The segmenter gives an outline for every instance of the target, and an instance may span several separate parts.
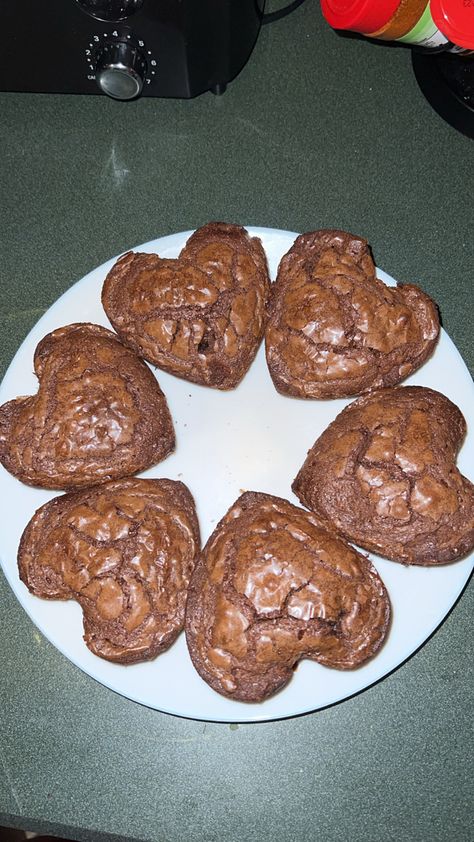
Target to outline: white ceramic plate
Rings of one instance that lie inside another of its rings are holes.
[[[3,520],[0,536],[0,556],[5,574],[17,598],[38,628],[67,658],[99,682],[126,697],[153,708],[181,716],[211,721],[244,722],[271,720],[313,711],[346,698],[369,686],[399,665],[431,635],[455,602],[472,571],[473,557],[436,569],[410,568],[371,556],[389,592],[393,608],[391,632],[381,652],[365,666],[350,672],[333,670],[309,661],[300,663],[290,683],[280,693],[260,704],[246,704],[225,699],[206,685],[192,667],[183,633],[169,650],[152,662],[130,666],[115,665],[95,657],[82,642],[82,612],[75,602],[50,602],[32,596],[18,578],[16,556],[20,535],[35,510],[56,493],[28,487],[11,476],[0,465],[0,492]],[[306,401],[279,396],[271,383],[262,346],[251,368],[238,388],[228,393],[193,385],[162,372],[155,371],[166,395],[175,424],[178,445],[174,454],[142,476],[178,478],[188,485],[196,501],[204,543],[218,521],[244,489],[270,493],[298,502],[290,486],[311,444],[349,401]],[[37,342],[49,331],[72,322],[89,321],[111,327],[99,302],[103,280],[116,259],[112,259],[77,282],[52,306],[31,331],[14,358],[0,388],[0,403],[38,390],[31,362]],[[474,426],[474,388],[468,370],[454,345],[443,330],[435,355],[408,382],[428,386],[443,392],[461,408],[471,430]],[[264,228],[248,228],[249,232],[262,238],[273,279],[279,260],[295,241],[296,233]],[[159,253],[163,257],[176,257],[191,232],[183,232],[138,246],[136,250]],[[474,480],[474,437],[469,434],[457,462],[464,475]],[[394,281],[379,269],[379,278],[392,285]]]

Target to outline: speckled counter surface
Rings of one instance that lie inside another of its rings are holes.
[[[472,142],[444,123],[423,99],[412,73],[409,52],[338,37],[322,22],[318,3],[309,1],[290,17],[263,29],[248,65],[220,99],[208,94],[193,101],[140,100],[125,105],[100,97],[45,96],[0,94],[1,373],[37,319],[64,290],[98,264],[134,245],[214,219],[300,231],[321,227],[341,227],[369,238],[378,264],[399,280],[418,281],[439,303],[445,327],[472,370],[474,359],[471,342],[473,245],[472,228]],[[146,709],[107,690],[72,665],[38,633],[0,575],[0,823],[85,840],[107,836],[163,841],[323,840],[439,842],[470,839],[472,688],[472,588],[468,588],[441,627],[407,663],[362,694],[328,709],[291,720],[241,726],[190,721]]]

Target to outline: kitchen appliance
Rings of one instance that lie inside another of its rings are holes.
[[[0,90],[7,91],[92,94],[104,93],[118,100],[133,99],[138,96],[189,98],[209,90],[220,94],[247,62],[256,41],[262,20],[265,0],[21,0],[0,0],[0,27],[2,34],[2,48],[0,52]]]
[[[450,125],[467,136],[474,139],[474,55],[465,57],[443,52],[433,56],[414,51],[412,57],[412,63],[416,79],[422,92],[435,111]]]

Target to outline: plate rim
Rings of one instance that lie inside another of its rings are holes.
[[[349,694],[343,691],[341,695],[322,705],[302,705],[300,709],[274,714],[264,711],[265,702],[248,704],[227,699],[209,688],[220,699],[242,710],[253,710],[250,718],[240,715],[212,716],[175,710],[163,704],[152,704],[129,692],[125,693],[112,683],[99,674],[101,665],[99,657],[93,660],[97,665],[97,670],[85,666],[50,636],[51,632],[29,611],[28,602],[23,596],[32,597],[25,587],[23,591],[17,586],[22,584],[19,578],[15,579],[10,567],[16,568],[16,558],[11,566],[3,557],[3,548],[0,541],[0,563],[9,586],[28,617],[53,647],[64,657],[96,682],[123,697],[154,710],[178,717],[197,721],[247,724],[281,720],[317,712],[352,698],[382,681],[402,666],[425,645],[444,622],[458,602],[469,583],[474,563],[474,554],[454,563],[458,569],[465,568],[457,593],[441,617],[437,617],[429,630],[400,661],[367,682],[362,679]],[[36,336],[43,333],[41,327],[51,316],[51,311],[58,309],[77,293],[78,286],[91,281],[98,275],[106,272],[120,256],[128,251],[148,251],[156,249],[164,251],[185,242],[195,229],[190,229],[158,237],[125,250],[95,267],[71,284],[47,309],[32,327],[20,344],[5,372],[0,385],[0,403],[4,402],[3,394],[18,363],[28,346],[37,342]],[[264,239],[271,237],[283,238],[292,243],[299,233],[282,229],[243,225],[249,234]],[[455,354],[474,397],[474,384],[461,354],[445,330],[441,328],[440,343],[442,338],[451,352]],[[376,267],[378,276],[389,285],[396,285],[397,281],[380,267]],[[63,492],[53,491],[48,496],[53,497]],[[369,556],[373,562],[378,557],[371,553]],[[284,689],[269,699],[279,697]],[[112,665],[122,670],[122,665]],[[393,566],[397,562],[386,562]],[[179,637],[184,639],[184,631]],[[307,660],[300,663],[313,663]],[[1,471],[7,473],[1,465]],[[358,675],[356,670],[351,675]],[[257,713],[256,708],[262,711]]]

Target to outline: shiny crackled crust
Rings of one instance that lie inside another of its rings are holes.
[[[161,461],[173,450],[175,443],[173,426],[165,397],[151,371],[137,355],[121,343],[114,333],[101,326],[87,323],[77,323],[60,328],[45,336],[37,346],[34,357],[34,368],[39,381],[39,391],[35,396],[21,397],[0,406],[0,460],[6,469],[27,484],[45,488],[71,489],[133,474]]]
[[[374,265],[367,241],[339,230],[322,230],[301,235],[281,261],[272,291],[266,335],[266,353],[269,370],[276,389],[283,394],[304,398],[333,398],[354,396],[375,388],[397,384],[418,368],[433,352],[439,333],[439,318],[436,305],[422,290],[411,284],[388,287],[376,278]]]
[[[219,389],[233,389],[245,374],[254,358],[263,335],[270,284],[265,253],[260,240],[252,237],[240,226],[223,223],[209,223],[196,231],[189,239],[177,259],[162,258],[157,255],[129,252],[119,259],[107,276],[102,290],[102,304],[113,326],[122,339],[148,361],[164,370],[187,380]]]
[[[200,545],[199,528],[192,496],[184,484],[166,479],[124,479],[60,496],[43,505],[34,515],[22,535],[18,555],[20,578],[34,595],[47,599],[76,599],[83,611],[85,643],[93,653],[108,660],[124,664],[151,659],[170,646],[183,627],[187,587]]]
[[[352,669],[376,654],[382,644],[389,626],[390,604],[384,585],[370,561],[340,539],[320,526],[313,515],[277,497],[248,491],[240,497],[221,521],[207,543],[196,566],[189,587],[185,626],[188,648],[195,667],[205,681],[218,692],[233,699],[244,701],[262,701],[289,682],[298,660],[307,658],[337,669]]]
[[[292,486],[300,501],[331,527],[361,547],[405,564],[436,565],[454,561],[470,552],[474,546],[474,485],[456,469],[455,461],[466,431],[466,423],[458,407],[439,392],[420,386],[401,386],[377,391],[358,399],[343,410],[313,445]]]

